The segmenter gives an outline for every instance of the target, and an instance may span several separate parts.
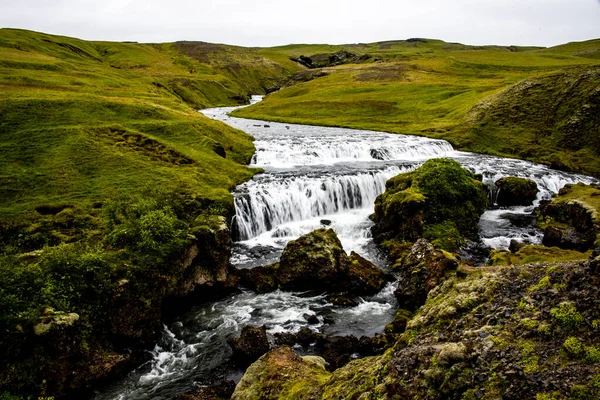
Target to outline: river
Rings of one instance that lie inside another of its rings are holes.
[[[489,208],[480,219],[480,234],[483,244],[493,248],[507,248],[511,239],[540,243],[542,235],[533,225],[532,210],[541,199],[549,198],[567,183],[598,181],[590,177],[552,170],[544,166],[524,161],[455,151],[447,141],[369,131],[278,123],[228,117],[235,106],[202,110],[202,114],[254,135],[257,150],[250,165],[264,169],[264,173],[241,185],[234,192],[236,214],[232,222],[235,242],[231,262],[240,269],[276,262],[287,242],[320,227],[329,226],[336,231],[346,251],[354,250],[382,268],[387,268],[387,261],[371,241],[369,216],[373,211],[375,198],[385,190],[385,181],[401,172],[413,170],[430,158],[445,157],[454,159],[475,173],[482,174],[484,182],[493,187],[493,182],[504,176],[518,176],[533,179],[541,191],[532,207]],[[176,394],[190,391],[197,386],[230,379],[238,381],[243,373],[228,362],[232,352],[225,340],[237,335],[245,325],[266,325],[269,333],[294,332],[305,326],[323,333],[342,335],[370,336],[380,333],[393,316],[396,305],[393,295],[394,285],[389,283],[378,295],[361,299],[356,307],[338,307],[328,303],[322,293],[292,293],[279,291],[260,295],[244,290],[220,300],[195,307],[164,328],[163,336],[152,352],[152,360],[133,371],[126,377],[100,390],[94,397],[99,400],[112,399],[132,400],[153,399],[170,399]],[[309,325],[304,314],[317,314],[319,324]],[[496,193],[492,188],[489,195],[493,199]],[[256,95],[252,102],[261,101]]]

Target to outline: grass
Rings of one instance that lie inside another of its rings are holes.
[[[600,176],[600,137],[595,89],[600,81],[600,40],[569,44],[548,49],[489,46],[474,47],[431,40],[413,42],[401,41],[350,46],[294,45],[275,49],[292,57],[344,50],[372,56],[364,63],[324,68],[328,75],[292,86],[271,94],[262,103],[234,112],[236,116],[285,122],[345,127],[429,136],[449,140],[457,149],[528,159],[561,168]]]
[[[282,77],[299,68],[289,64],[284,67],[260,55],[257,50],[193,42],[154,44],[93,42],[14,29],[0,29],[0,220],[21,220],[40,206],[49,203],[64,203],[85,208],[95,202],[102,201],[123,190],[137,192],[150,185],[178,188],[210,200],[231,202],[230,189],[253,175],[245,166],[254,150],[250,136],[199,114],[196,108],[241,104],[249,93],[259,93]],[[212,149],[220,144],[226,149],[227,158],[219,157]]]
[[[536,245],[528,245],[521,248],[518,252],[514,253],[504,250],[493,250],[490,256],[489,265],[514,265],[527,264],[539,262],[559,262],[581,260],[587,260],[592,252],[583,253],[572,250],[567,250],[556,247],[548,247]]]

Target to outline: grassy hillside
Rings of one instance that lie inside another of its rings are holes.
[[[26,396],[58,395],[91,384],[140,361],[126,349],[141,350],[155,344],[166,304],[195,290],[198,298],[210,296],[210,291],[227,290],[229,236],[225,217],[233,211],[231,189],[255,173],[246,165],[254,151],[251,136],[199,114],[198,108],[246,103],[249,94],[262,93],[280,79],[303,68],[288,60],[282,65],[260,54],[258,50],[196,42],[152,44],[93,42],[14,29],[0,29],[0,310],[0,346],[5,350],[0,358],[0,398],[5,398],[5,391]],[[195,287],[198,270],[210,287]]]
[[[306,56],[320,60],[324,52],[336,53],[342,50],[365,56],[358,63],[322,68],[324,76],[294,85],[271,94],[260,104],[234,112],[238,116],[279,121],[370,129],[447,139],[460,149],[529,159],[567,169],[599,175],[597,101],[600,40],[568,44],[549,49],[493,46],[468,46],[425,39],[348,46],[302,45],[288,46],[276,49],[292,57]]]
[[[260,93],[290,71],[250,49],[193,42],[154,45],[150,44],[94,42],[11,29],[1,29],[0,34],[0,213],[3,219],[19,216],[47,203],[89,204],[101,200],[117,190],[137,190],[150,184],[182,187],[210,199],[225,199],[232,187],[251,175],[244,165],[253,151],[251,137],[200,115],[194,108],[243,103],[249,93]],[[212,150],[222,145],[227,155],[225,159]]]

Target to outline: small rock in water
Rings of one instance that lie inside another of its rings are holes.
[[[332,221],[327,219],[324,219],[320,220],[320,222],[322,225],[329,226],[332,224]]]
[[[265,124],[264,127],[265,128],[270,128],[270,125]]]
[[[306,321],[310,324],[312,325],[317,324],[320,322],[318,318],[315,314],[304,314],[303,316]]]

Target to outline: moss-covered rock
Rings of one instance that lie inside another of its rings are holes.
[[[350,300],[353,296],[374,294],[381,290],[386,282],[386,277],[383,272],[369,261],[354,252],[349,256],[345,253],[337,236],[333,230],[322,228],[302,236],[295,240],[289,242],[283,252],[279,263],[267,266],[239,271],[244,285],[258,292],[272,291],[278,288],[285,290],[322,290],[341,298]]]
[[[456,270],[458,266],[458,262],[456,258],[447,252],[435,249],[433,245],[424,239],[419,239],[413,246],[410,253],[401,260],[400,264],[395,264],[394,269],[399,275],[397,288],[395,294],[401,308],[405,308],[413,311],[420,306],[425,303],[428,292],[438,285],[446,276],[448,272]]]
[[[600,245],[600,188],[593,185],[585,185],[581,183],[574,185],[567,185],[549,201],[543,202],[539,208],[539,217],[538,225],[544,229],[543,245],[552,246],[584,252]]]
[[[475,239],[478,233],[477,224],[481,215],[484,211],[488,200],[487,192],[482,182],[478,181],[472,173],[462,167],[455,161],[448,159],[431,159],[414,171],[398,175],[386,182],[386,191],[376,198],[375,213],[371,216],[375,224],[372,229],[375,241],[379,243],[391,239],[399,241],[414,241],[425,236],[437,246],[453,252],[462,244],[463,237]]]
[[[325,368],[325,361],[313,356],[305,358],[301,357],[288,347],[284,346],[273,350],[263,356],[249,367],[233,393],[232,400],[254,400],[258,399],[267,400],[299,400],[320,399],[323,385],[328,381],[331,375]]]
[[[498,189],[497,202],[499,206],[512,206],[521,205],[525,206],[532,205],[539,192],[537,185],[533,180],[511,176],[502,178],[496,181],[495,184]]]

